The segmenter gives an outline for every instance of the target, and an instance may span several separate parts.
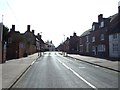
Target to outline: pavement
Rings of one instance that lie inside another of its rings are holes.
[[[6,61],[6,63],[0,65],[0,89],[3,88],[10,88],[12,84],[14,84],[16,81],[31,65],[33,63],[37,60],[38,56],[38,54],[36,53],[32,55],[30,55],[27,57],[18,59],[14,59],[12,60]],[[101,66],[101,67],[110,69],[116,71],[120,72],[119,67],[118,69],[118,65],[120,62],[118,61],[111,61],[104,59],[96,58],[94,57],[84,56],[72,54],[67,54],[68,57],[83,61],[84,62],[85,62],[96,65]]]
[[[37,53],[30,55],[27,57],[22,58],[18,59],[14,59],[7,61],[6,62],[6,63],[0,65],[1,66],[3,67],[0,68],[2,71],[0,74],[0,81],[2,81],[0,86],[3,86],[1,87],[0,88],[0,89],[3,88],[10,88],[13,83],[16,82],[17,78],[18,80],[19,78],[31,65],[33,63],[37,60],[38,56],[38,53]]]
[[[120,68],[119,67],[120,63],[120,59],[119,61],[115,61],[104,59],[94,57],[86,56],[79,55],[73,54],[67,54],[68,57],[76,59],[81,61],[95,65],[105,68],[119,72],[120,72]]]

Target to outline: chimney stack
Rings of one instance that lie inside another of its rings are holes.
[[[67,37],[67,40],[69,40],[69,37]]]
[[[27,25],[27,31],[31,32],[30,31],[30,25]]]
[[[118,12],[120,15],[120,0],[118,3]]]
[[[34,30],[32,30],[33,35],[34,34]]]
[[[76,36],[76,33],[74,31],[73,36]]]
[[[12,25],[12,31],[15,31],[15,25]]]
[[[41,39],[41,36],[38,32],[38,38]]]
[[[98,22],[101,22],[103,18],[103,14],[99,14],[101,15],[98,15]]]

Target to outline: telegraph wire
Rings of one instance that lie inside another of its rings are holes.
[[[18,20],[15,14],[8,1],[9,0],[6,0],[6,3],[12,14],[16,22],[18,21]]]

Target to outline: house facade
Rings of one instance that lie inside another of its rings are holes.
[[[70,40],[68,36],[67,39],[64,41],[63,46],[63,51],[67,53],[69,53],[69,40]]]
[[[108,30],[109,32],[108,28],[110,20],[110,18],[103,18],[103,15],[101,14],[99,15],[98,16],[98,22],[93,22],[92,26],[91,37],[91,41],[92,51],[92,55],[97,57],[106,58],[109,56],[109,43]]]
[[[42,39],[41,35],[38,33],[38,35],[36,37],[36,46],[37,52],[41,52],[40,51],[42,52],[45,51],[45,44],[43,40]]]
[[[20,37],[19,39],[20,35],[20,32],[19,31],[15,31],[15,25],[12,25],[12,29],[11,27],[9,34],[8,32],[7,43],[6,49],[7,47],[6,54],[6,58],[7,60],[19,58],[19,45]]]
[[[36,36],[34,34],[34,30],[30,31],[30,25],[27,26],[27,31],[26,32],[22,34],[18,31],[15,31],[15,25],[12,25],[12,27],[10,31],[7,36],[7,40],[6,51],[6,58],[7,60],[20,58],[34,53],[36,52]]]
[[[93,22],[92,27],[92,28],[86,31],[80,36],[80,40],[79,47],[80,47],[79,54],[84,55],[95,56],[93,57],[107,58],[109,55],[109,38],[108,31],[109,31],[108,27],[110,22],[110,18],[103,18],[103,14],[99,14],[101,15],[98,15],[98,22]]]
[[[79,45],[79,54],[84,55],[91,55],[91,36],[90,38],[91,29],[90,29],[86,31],[80,36]]]
[[[69,49],[68,53],[71,54],[78,54],[79,52],[79,36],[76,35],[76,33],[73,33],[73,36],[70,36],[69,43]]]
[[[79,37],[78,37],[75,32],[72,37],[71,35],[70,38],[71,39],[65,41],[61,44],[58,47],[59,50],[67,52],[71,54],[75,54],[79,53],[81,55],[87,55],[96,57],[103,58],[111,59],[111,57],[114,58],[118,58],[116,59],[120,58],[120,5],[118,8],[118,13],[114,15],[107,18],[105,18],[104,19],[103,14],[98,15],[98,22],[93,22],[92,24],[92,28],[86,31]],[[67,48],[67,49],[64,48],[68,47]]]
[[[109,31],[110,29],[109,34],[109,57],[114,58],[119,58],[120,60],[120,5],[118,8],[118,13],[113,16],[110,22],[110,24]]]
[[[36,48],[36,37],[34,33],[34,30],[30,31],[30,25],[27,25],[27,30],[24,34],[24,35],[27,39],[26,52],[28,55],[35,53],[37,51]]]
[[[51,42],[53,41],[47,41],[45,44],[45,50],[48,51],[55,51],[55,47],[53,43]]]

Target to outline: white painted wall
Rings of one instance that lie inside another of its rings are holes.
[[[112,57],[120,57],[120,33],[117,34],[117,39],[113,39],[113,34],[109,35],[109,56]],[[113,44],[118,44],[118,51],[114,51],[113,53]]]

